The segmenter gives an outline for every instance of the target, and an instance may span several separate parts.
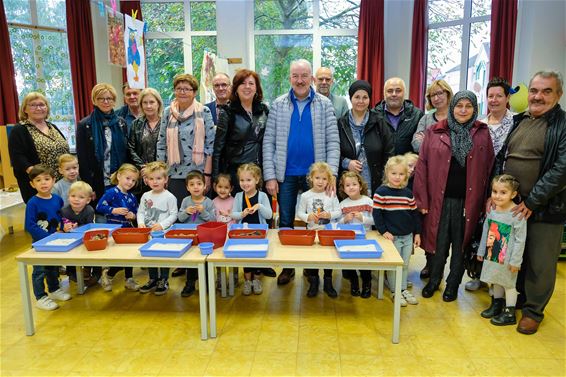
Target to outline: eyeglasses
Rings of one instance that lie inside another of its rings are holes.
[[[44,109],[48,106],[47,105],[42,103],[43,104],[28,104],[29,107],[33,109]]]
[[[178,87],[174,89],[176,90],[174,91],[181,93],[189,93],[194,92],[194,90],[193,88]]]
[[[225,83],[221,83],[223,84],[215,84],[214,83],[213,88],[218,89],[224,89],[228,87],[229,85]]]
[[[110,97],[100,97],[96,98],[97,101],[105,103],[112,103],[116,100],[114,98]]]
[[[446,92],[444,91],[437,91],[439,92],[432,93],[430,94],[430,98],[439,97],[440,97],[446,94]]]

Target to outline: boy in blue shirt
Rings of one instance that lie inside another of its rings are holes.
[[[63,205],[63,199],[60,197],[51,193],[53,187],[55,183],[55,176],[53,171],[48,167],[41,165],[35,165],[29,173],[30,184],[38,193],[27,202],[25,217],[25,228],[31,235],[34,242],[38,241],[56,232],[61,220],[61,209]],[[59,285],[58,274],[59,267],[55,266],[33,266],[32,281],[34,294],[37,300],[37,308],[44,310],[55,310],[60,306],[52,299],[63,301],[69,300],[71,296],[62,290]],[[47,281],[49,295],[45,292],[44,279]]]

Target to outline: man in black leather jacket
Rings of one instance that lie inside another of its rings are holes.
[[[524,300],[522,308],[522,318],[517,328],[520,333],[527,334],[535,333],[544,316],[544,310],[552,295],[555,285],[557,259],[561,250],[561,242],[566,216],[566,114],[558,103],[563,92],[563,82],[561,74],[557,72],[540,71],[533,76],[529,85],[528,101],[529,105],[528,111],[514,116],[514,124],[503,148],[498,155],[496,162],[496,171],[514,175],[520,182],[519,190],[522,202],[513,209],[516,215],[528,218],[527,238],[522,264],[517,283],[517,288]]]

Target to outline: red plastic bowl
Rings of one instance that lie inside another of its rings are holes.
[[[142,244],[148,242],[151,228],[120,228],[115,230],[112,234],[115,243],[119,244],[138,243]]]
[[[334,240],[342,240],[355,239],[355,232],[351,230],[318,230],[318,239],[321,246],[334,246]]]
[[[266,230],[262,229],[235,229],[228,232],[228,236],[229,238],[238,239],[262,239],[266,238],[267,233]]]
[[[197,233],[199,242],[210,242],[214,243],[214,248],[223,247],[226,240],[227,230],[227,224],[220,222],[208,222],[201,224],[197,225]]]
[[[199,242],[198,236],[196,230],[188,229],[178,229],[174,230],[169,230],[169,231],[165,233],[165,238],[184,239],[191,239],[193,240],[192,245],[197,245]]]
[[[281,244],[286,245],[292,245],[309,246],[313,245],[315,240],[316,234],[316,230],[296,230],[293,229],[289,230],[279,230],[278,234]]]
[[[102,250],[106,248],[108,243],[109,234],[109,230],[105,229],[100,229],[96,230],[86,231],[83,236],[83,242],[85,246],[88,251],[93,251]],[[101,239],[94,239],[98,236],[105,236]]]

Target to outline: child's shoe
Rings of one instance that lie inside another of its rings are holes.
[[[255,278],[252,282],[252,289],[254,294],[257,295],[261,294],[263,291],[262,284],[260,280],[256,279]]]
[[[503,310],[505,306],[505,298],[495,298],[491,295],[491,303],[490,307],[481,312],[480,315],[484,318],[492,318],[499,315]]]
[[[54,301],[46,295],[39,299],[36,304],[36,307],[43,310],[51,311],[56,309],[60,306]]]
[[[308,279],[310,285],[307,292],[307,297],[313,298],[313,297],[317,296],[319,288],[319,276],[317,275],[315,276],[309,276]]]
[[[413,305],[417,305],[418,303],[417,299],[413,296],[411,292],[406,289],[401,292],[403,297],[407,303]]]
[[[107,269],[103,270],[101,280],[101,285],[105,292],[106,291],[107,292],[112,291],[112,282],[113,278],[109,277],[108,274]]]
[[[371,280],[370,280],[366,282],[363,281],[362,284],[362,289],[360,297],[366,299],[371,297]]]
[[[332,284],[332,278],[330,277],[325,277],[324,279],[323,288],[324,292],[331,298],[336,298],[338,295]]]
[[[165,295],[168,290],[168,284],[167,280],[163,279],[158,279],[157,282],[156,287],[154,293],[156,296]]]
[[[252,284],[251,280],[245,280],[243,285],[242,294],[246,296],[250,295],[252,291]]]
[[[187,281],[181,293],[181,296],[184,297],[188,297],[194,294],[195,290],[195,282],[193,281]]]
[[[157,280],[153,279],[150,279],[147,283],[139,288],[139,292],[143,294],[150,292],[156,289],[157,285]]]
[[[140,286],[137,281],[135,281],[133,277],[129,278],[128,278],[125,283],[125,288],[128,290],[134,291],[138,291],[140,288]]]
[[[400,305],[401,307],[405,307],[407,306],[407,302],[403,296],[402,293],[399,298],[400,298]],[[391,295],[391,299],[394,303],[395,296],[395,293],[392,292]]]
[[[85,278],[85,285],[90,288],[91,287],[95,286],[98,284],[98,280],[99,280],[96,276],[92,275],[87,278]]]
[[[502,312],[498,315],[492,318],[491,317],[490,323],[497,326],[501,326],[512,325],[516,324],[516,322],[515,307],[505,307]]]
[[[361,292],[360,293],[359,280],[357,276],[356,277],[352,277],[349,279],[351,287],[351,295],[355,297],[360,296]]]
[[[71,295],[63,290],[64,289],[59,288],[59,289],[53,292],[49,293],[49,296],[53,299],[60,301],[67,301],[71,299]]]

